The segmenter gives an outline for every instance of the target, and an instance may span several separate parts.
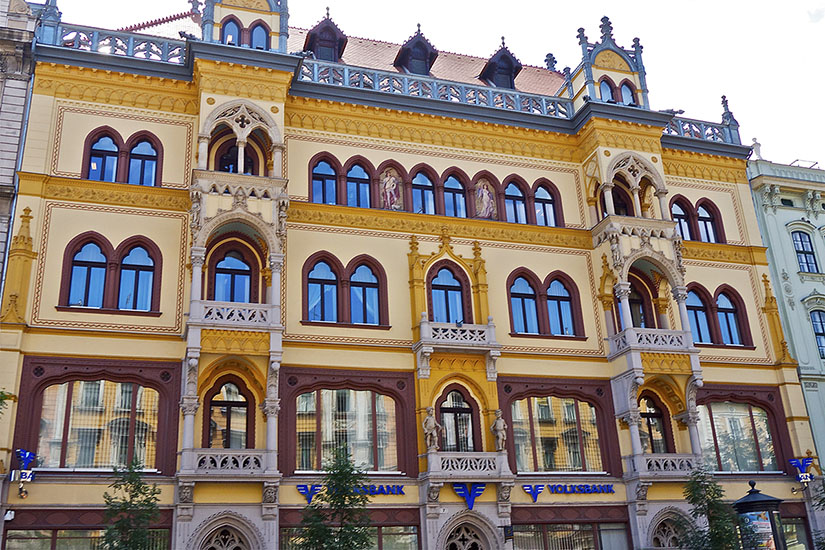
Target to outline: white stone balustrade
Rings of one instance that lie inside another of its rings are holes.
[[[629,350],[640,351],[683,353],[688,353],[694,350],[690,333],[685,331],[634,327],[626,329],[608,338],[611,357]]]
[[[676,225],[674,221],[660,219],[629,216],[610,215],[605,217],[591,229],[594,247],[598,247],[601,243],[610,239],[614,235],[621,235],[629,237],[670,239],[674,238]]]
[[[264,470],[266,449],[195,449],[195,472],[200,475],[209,474],[238,476],[243,475],[255,476],[263,474]]]
[[[196,323],[204,327],[216,327],[240,329],[265,330],[281,321],[275,316],[275,306],[268,304],[259,304],[211,301],[203,300],[193,304],[192,311],[190,315],[190,323]]]
[[[654,480],[683,480],[688,478],[691,472],[702,464],[701,456],[690,454],[660,453],[658,454],[650,454],[632,455],[624,457],[627,467],[626,476]]]
[[[427,477],[432,481],[438,482],[442,481],[471,482],[476,481],[483,482],[506,481],[516,478],[510,469],[506,453],[502,452],[431,452],[427,454],[428,464]]]
[[[413,350],[416,355],[419,378],[429,378],[429,359],[433,352],[465,352],[484,354],[486,358],[486,372],[489,380],[495,380],[497,375],[495,364],[500,352],[501,345],[495,339],[495,326],[490,316],[486,325],[453,323],[441,323],[429,321],[424,313],[422,313],[419,329],[419,340],[413,344]]]

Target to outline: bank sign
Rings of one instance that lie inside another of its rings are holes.
[[[539,496],[546,488],[548,493],[560,495],[587,494],[596,494],[615,493],[613,484],[591,484],[586,483],[582,484],[552,484],[522,485],[522,489],[531,497],[535,504]]]

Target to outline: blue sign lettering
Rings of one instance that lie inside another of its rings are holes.
[[[615,493],[615,491],[612,484],[570,484],[566,485],[560,484],[548,484],[547,486],[550,493],[555,494],[584,494],[607,493]]]
[[[380,495],[401,495],[405,496],[404,485],[365,485],[353,488],[353,494],[362,494],[371,496]],[[308,485],[302,484],[297,486],[299,493],[305,497],[308,504],[311,504],[313,497],[321,492],[326,487],[321,484]]]

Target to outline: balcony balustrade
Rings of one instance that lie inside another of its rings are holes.
[[[632,327],[624,330],[608,338],[611,357],[629,350],[636,351],[687,353],[694,351],[690,334],[686,331]]]
[[[442,352],[477,353],[485,355],[488,380],[495,380],[496,376],[495,364],[500,352],[501,345],[495,339],[495,326],[490,316],[486,325],[455,323],[441,323],[429,321],[423,312],[419,326],[419,340],[412,345],[417,358],[419,377],[425,378],[429,376],[429,358],[433,352]]]
[[[61,23],[57,27],[56,33],[50,36],[54,41],[44,40],[45,33],[40,32],[38,41],[42,44],[57,46],[96,53],[120,56],[180,65],[185,65],[186,42],[182,40],[174,40],[129,32],[111,30],[85,26],[66,24]]]
[[[280,322],[275,313],[275,306],[268,304],[258,304],[199,300],[193,302],[190,317],[190,324],[197,324],[207,328],[219,328],[257,330],[267,330],[271,327],[277,326]]]
[[[441,452],[436,451],[427,453],[428,469],[425,475],[431,482],[485,482],[508,481],[515,480],[515,476],[510,469],[506,453],[502,452]]]
[[[701,456],[690,454],[660,453],[662,454],[646,454],[625,456],[626,468],[625,477],[638,478],[649,481],[684,481],[690,476],[691,472],[702,464]]]

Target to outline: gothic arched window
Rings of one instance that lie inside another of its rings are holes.
[[[149,311],[152,305],[152,301],[154,274],[154,262],[145,248],[138,246],[131,249],[121,262],[118,307],[119,309]]]
[[[442,452],[466,452],[474,450],[473,418],[474,410],[459,391],[455,390],[450,392],[440,408],[440,412],[443,437]]]
[[[692,336],[695,343],[711,343],[712,339],[708,317],[708,307],[696,291],[690,291],[687,296],[686,303]]]
[[[693,236],[690,224],[690,219],[685,209],[681,204],[674,202],[671,208],[671,216],[673,221],[676,222],[676,227],[683,240],[693,240]]]
[[[128,183],[146,186],[154,186],[156,183],[156,176],[158,159],[158,155],[156,150],[148,140],[143,140],[130,150],[129,161]]]
[[[119,149],[112,137],[105,135],[95,141],[91,148],[88,173],[88,179],[98,181],[115,182],[117,178],[117,168]]]
[[[444,197],[445,215],[453,217],[465,218],[467,216],[466,209],[466,196],[464,187],[458,179],[454,176],[449,176],[444,183]]]
[[[269,33],[263,25],[259,24],[251,28],[250,37],[250,45],[252,49],[263,50],[269,50]]]
[[[699,206],[697,209],[697,219],[700,235],[700,240],[704,242],[709,242],[713,243],[717,242],[717,234],[715,218],[707,208],[703,206]]]
[[[366,265],[361,264],[355,271],[350,279],[350,308],[351,322],[359,324],[371,324],[375,325],[379,324],[379,283],[378,279],[371,269]]]
[[[461,283],[449,269],[445,268],[441,268],[436,277],[432,279],[431,285],[432,317],[434,322],[439,322],[452,323],[470,321],[469,319],[464,319],[463,290]]]
[[[348,206],[370,208],[370,180],[369,175],[361,165],[355,164],[348,170],[346,179],[347,189],[347,202]]]
[[[523,191],[514,183],[510,183],[505,190],[505,199],[506,221],[513,223],[518,223],[523,224],[527,223],[526,214],[526,204]]]
[[[236,383],[230,382],[225,382],[214,392],[207,405],[209,414],[208,448],[244,449],[249,447],[250,442],[248,436],[250,424],[248,416],[254,415],[254,408],[250,406],[249,401]]]
[[[721,293],[716,300],[718,321],[721,334],[722,343],[726,345],[742,345],[742,340],[740,332],[740,325],[737,308],[728,295]]]
[[[107,259],[97,244],[90,242],[82,247],[73,257],[71,265],[71,278],[68,305],[98,308],[103,307],[103,301],[106,275]]]
[[[517,333],[532,334],[539,334],[539,329],[536,293],[534,289],[524,277],[518,277],[510,288],[510,296],[511,310],[513,325],[513,332]]]
[[[429,177],[422,172],[418,172],[412,179],[412,191],[413,207],[412,211],[415,213],[435,214],[434,189],[433,184]]]
[[[308,321],[338,322],[338,277],[326,262],[320,260],[308,274],[307,283]]]
[[[234,250],[226,253],[223,259],[218,262],[215,268],[215,283],[214,300],[219,301],[249,303],[251,294],[251,278],[252,274],[250,266],[239,252]]]
[[[332,205],[336,204],[336,192],[337,176],[336,172],[328,162],[324,161],[320,161],[313,167],[312,174],[312,202],[322,204],[327,204]]]
[[[548,315],[549,319],[549,330],[551,335],[575,335],[575,330],[572,309],[572,300],[570,292],[561,280],[556,279],[551,282],[547,290]]]
[[[234,20],[226,20],[221,26],[221,42],[224,44],[239,46],[240,44],[240,27]]]
[[[542,186],[537,188],[534,196],[534,200],[536,216],[536,224],[542,226],[556,226],[555,203],[555,197],[544,187]]]

